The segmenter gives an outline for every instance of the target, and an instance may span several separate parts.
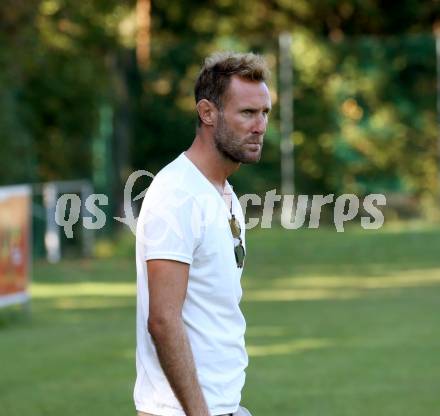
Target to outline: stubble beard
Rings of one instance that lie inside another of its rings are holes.
[[[219,115],[217,128],[214,133],[214,142],[217,149],[225,159],[229,160],[235,163],[240,163],[249,164],[258,163],[261,157],[261,152],[263,147],[263,143],[261,143],[259,152],[249,152],[242,146],[247,142],[239,138],[227,124],[221,112]]]

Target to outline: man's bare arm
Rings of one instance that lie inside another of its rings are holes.
[[[182,308],[186,294],[188,282],[189,265],[181,262],[166,260],[151,260],[147,262],[149,293],[149,310],[148,329],[154,341],[160,362],[166,376],[175,394],[187,416],[209,416],[209,412],[199,383],[192,353],[182,318]]]

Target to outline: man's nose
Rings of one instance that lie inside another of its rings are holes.
[[[262,114],[257,115],[253,128],[253,132],[251,133],[261,135],[265,133],[267,125],[267,118],[265,114],[264,113],[260,113]]]

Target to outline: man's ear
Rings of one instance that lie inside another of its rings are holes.
[[[213,103],[206,99],[202,99],[197,103],[196,107],[197,107],[198,114],[203,123],[209,126],[213,126],[215,123],[217,116],[217,109]]]

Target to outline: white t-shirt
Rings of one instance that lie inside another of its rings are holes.
[[[234,252],[234,240],[229,225],[230,209],[212,184],[183,153],[156,175],[145,196],[137,225],[136,242],[137,286],[137,349],[136,358],[137,376],[134,394],[136,410],[163,416],[181,416],[185,415],[168,382],[159,363],[155,347],[147,327],[149,308],[149,302],[146,260],[157,259],[170,259],[190,264],[188,287],[182,311],[182,316],[193,354],[199,381],[211,414],[216,415],[232,413],[238,409],[248,360],[244,342],[245,321],[239,306],[242,293],[240,281],[242,269],[237,267]],[[245,230],[242,209],[232,188],[227,182],[226,186],[232,194],[232,212],[240,223],[243,243]]]

